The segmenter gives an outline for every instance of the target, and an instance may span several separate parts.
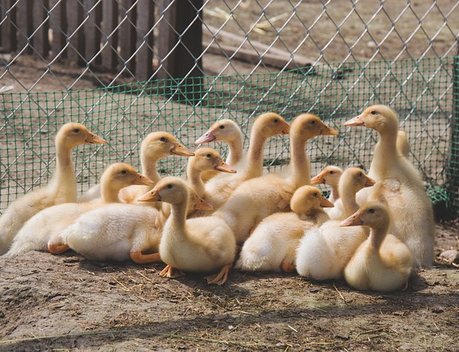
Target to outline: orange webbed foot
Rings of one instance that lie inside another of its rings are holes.
[[[144,254],[140,251],[132,251],[131,253],[130,251],[130,256],[131,260],[138,264],[154,263],[158,263],[162,261],[161,260],[159,253]]]
[[[229,272],[230,272],[232,265],[228,264],[229,265],[224,265],[218,273],[214,275],[211,275],[206,277],[208,285],[209,284],[213,284],[222,285],[227,281]]]
[[[60,254],[66,252],[68,249],[69,251],[69,246],[61,243],[52,244],[48,243],[48,251],[53,254]]]
[[[283,272],[293,272],[295,270],[295,266],[290,260],[286,259],[284,259],[281,263],[280,267]]]
[[[169,265],[165,265],[167,266],[158,274],[162,277],[171,278],[177,278],[184,275],[182,272],[176,269]]]

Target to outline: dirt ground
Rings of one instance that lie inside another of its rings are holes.
[[[222,287],[208,286],[201,275],[186,276],[176,280],[162,279],[158,274],[164,265],[111,264],[90,262],[76,255],[55,256],[45,253],[34,252],[15,258],[0,258],[0,351],[87,350],[109,351],[113,350],[146,351],[154,350],[237,351],[259,350],[392,351],[457,351],[459,322],[459,269],[438,264],[433,269],[424,271],[412,279],[406,291],[392,294],[370,293],[353,291],[342,282],[311,282],[293,274],[275,274],[232,272],[229,281]],[[458,234],[458,221],[437,227],[437,251],[455,246]]]
[[[276,274],[232,272],[226,285],[222,287],[207,286],[202,276],[194,275],[170,281],[157,276],[163,265],[139,265],[90,262],[72,253],[62,256],[33,252],[16,258],[0,258],[0,351],[89,350],[93,351],[210,350],[235,351],[264,350],[295,351],[299,350],[354,351],[457,351],[459,340],[459,269],[437,263],[433,269],[424,271],[412,279],[406,291],[390,294],[358,292],[350,289],[344,282],[311,282],[293,274]],[[403,49],[402,57],[418,57],[427,49],[440,55],[446,53],[454,36],[448,28],[458,33],[459,21],[451,21],[459,15],[459,7],[449,15],[449,28],[441,27],[443,19],[456,0],[443,0],[423,20],[423,28],[410,36],[422,15],[432,4],[426,1],[414,1],[410,6],[419,16],[414,16],[411,10],[403,13],[394,32],[382,43],[379,57],[393,58]],[[356,6],[363,19],[352,16],[341,25],[343,37],[338,36],[329,42],[336,29],[335,23],[340,23],[353,4],[349,1],[329,1],[328,11],[312,30],[311,35],[299,48],[298,53],[312,59],[322,55],[327,61],[341,61],[347,56],[348,48],[343,39],[352,44],[362,32],[365,24],[379,7],[380,0],[361,1]],[[81,69],[57,64],[51,67],[53,74],[43,75],[49,67],[35,58],[22,57],[0,78],[0,85],[13,84],[16,91],[22,91],[35,85],[33,91],[62,90],[80,76]],[[297,9],[299,15],[286,25],[275,47],[280,48],[294,48],[305,35],[304,24],[309,25],[324,8],[320,0],[303,1]],[[354,58],[367,59],[371,57],[379,40],[385,37],[390,15],[394,19],[404,8],[403,2],[393,0],[386,2],[393,4],[388,15],[380,11],[354,50]],[[267,1],[244,1],[235,11],[237,21],[228,21],[223,30],[239,34],[246,30]],[[458,246],[459,224],[458,220],[437,226],[436,253]],[[210,10],[204,17],[207,24],[218,26],[225,22],[225,15],[238,1],[216,0],[209,3]],[[81,78],[74,88],[90,88],[111,80],[108,73],[90,72]],[[251,33],[251,38],[270,45],[285,16],[263,30]],[[207,54],[203,57],[206,74],[216,74],[226,63],[226,58]],[[265,11],[270,16],[281,16],[292,8],[291,1],[274,1]],[[233,60],[224,73],[251,72],[253,66]],[[431,46],[426,38],[438,32]],[[220,38],[223,44],[238,45]],[[406,48],[401,40],[409,38]]]

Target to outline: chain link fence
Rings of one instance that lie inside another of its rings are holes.
[[[246,138],[253,118],[260,112],[274,110],[290,119],[300,112],[313,111],[341,130],[340,138],[314,141],[309,149],[315,173],[326,164],[345,166],[353,164],[369,165],[375,136],[369,131],[344,130],[341,122],[373,103],[389,104],[399,111],[402,126],[408,134],[411,145],[410,158],[421,171],[434,201],[444,201],[459,207],[458,125],[459,89],[457,46],[459,4],[456,0],[420,1],[357,1],[165,0],[161,1],[141,0],[5,0],[0,3],[0,83],[4,91],[0,96],[1,201],[0,212],[14,198],[48,181],[54,165],[53,135],[62,123],[70,121],[82,122],[109,141],[109,146],[79,148],[75,156],[81,192],[94,184],[108,163],[123,160],[139,166],[138,151],[141,139],[152,130],[168,130],[189,146],[214,120],[229,117],[240,123]],[[288,144],[286,139],[278,138],[268,143],[266,167],[275,168],[288,162]],[[184,160],[171,158],[160,164],[162,173],[182,173]]]

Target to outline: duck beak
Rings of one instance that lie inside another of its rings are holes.
[[[230,165],[222,161],[221,162],[219,165],[215,166],[215,169],[222,172],[229,173],[237,173],[237,171],[232,168],[231,167]]]
[[[367,181],[366,179],[365,187],[369,187],[373,186],[376,182],[375,180],[367,176]]]
[[[285,121],[280,121],[280,122],[282,126],[281,134],[289,134],[290,130],[290,125]]]
[[[176,143],[171,150],[171,153],[174,155],[189,157],[194,156],[195,154],[189,150],[189,149],[182,145],[178,143]]]
[[[211,130],[210,130],[204,134],[200,137],[194,142],[195,145],[207,143],[211,142],[215,140],[216,140],[216,136],[213,134]]]
[[[89,144],[107,144],[107,141],[104,139],[92,133],[89,133],[89,135],[86,139],[85,142]]]
[[[364,126],[363,115],[359,115],[345,122],[344,125],[347,126],[353,127],[354,126]]]
[[[140,174],[137,174],[137,176],[133,184],[136,185],[141,185],[152,186],[155,184],[152,180],[145,176]]]
[[[324,124],[324,129],[322,129],[321,134],[322,135],[337,136],[339,133],[339,131],[328,126]]]
[[[334,207],[334,204],[332,202],[325,198],[322,198],[320,202],[320,206],[322,207],[329,208]]]
[[[198,201],[195,205],[195,209],[197,210],[210,211],[214,210],[214,207],[208,202],[201,198],[200,197]]]
[[[358,211],[346,219],[341,222],[340,225],[341,227],[354,226],[358,226],[363,225],[363,221],[360,218],[361,213]]]
[[[158,190],[156,189],[154,189],[137,198],[137,201],[141,202],[156,201],[161,201],[161,197]]]
[[[321,173],[320,173],[311,179],[311,185],[322,184],[322,183],[325,184],[325,179],[322,171]]]

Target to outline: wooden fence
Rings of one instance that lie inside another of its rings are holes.
[[[202,12],[203,0],[20,0],[1,0],[0,5],[0,51],[6,53],[15,53],[37,55],[51,62],[57,61],[82,66],[90,65],[91,69],[115,72],[125,71],[138,80],[145,80],[151,78],[153,74],[158,78],[181,77],[194,77],[202,75]],[[157,64],[154,68],[153,61],[155,51],[157,56]],[[155,20],[155,6],[159,17]],[[156,43],[154,32],[158,33]]]

